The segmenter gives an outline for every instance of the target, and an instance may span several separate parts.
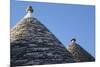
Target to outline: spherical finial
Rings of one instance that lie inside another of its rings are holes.
[[[75,42],[76,40],[77,39],[73,38],[72,37],[71,42]]]
[[[34,11],[32,7],[33,6],[28,6],[26,10],[28,12],[34,13],[32,12]]]

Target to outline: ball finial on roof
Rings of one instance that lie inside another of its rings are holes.
[[[32,7],[33,6],[28,6],[26,10],[28,12],[34,13],[32,12],[34,11]]]
[[[71,42],[75,42],[76,40],[77,39],[73,38],[72,37]]]

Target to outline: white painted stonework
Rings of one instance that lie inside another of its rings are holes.
[[[23,17],[26,18],[33,17],[32,12],[28,11],[28,13]]]

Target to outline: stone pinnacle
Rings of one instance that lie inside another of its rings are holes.
[[[32,13],[33,13],[34,10],[33,10],[32,6],[28,6],[26,10],[27,13],[24,18],[26,18],[33,17]]]
[[[31,12],[32,14],[34,10],[33,10],[32,6],[28,6],[26,10],[26,12]]]
[[[73,38],[72,37],[71,42],[75,42],[76,40],[77,39]]]

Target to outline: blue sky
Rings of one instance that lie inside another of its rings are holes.
[[[83,47],[85,49],[91,54],[94,56],[95,56],[95,6],[85,5],[63,4],[46,3],[32,2],[21,2],[12,0],[11,9],[11,25],[9,26],[13,27],[21,18],[23,18],[26,14],[25,10],[28,5],[32,5],[34,10],[33,16],[35,17],[51,31],[64,45],[65,46],[67,47],[69,45],[71,38],[75,38],[77,39],[77,43]]]

